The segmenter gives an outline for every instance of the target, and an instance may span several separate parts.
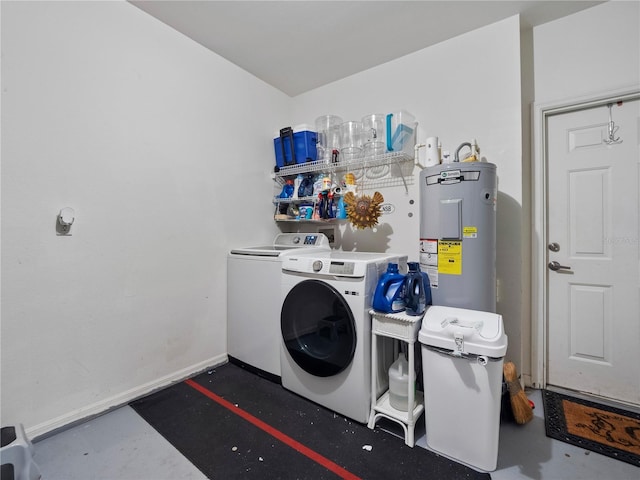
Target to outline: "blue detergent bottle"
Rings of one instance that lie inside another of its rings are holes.
[[[403,285],[405,281],[405,275],[399,273],[398,264],[394,263],[388,263],[387,271],[380,277],[374,294],[373,305],[373,309],[379,312],[386,313],[396,313],[405,310],[405,300],[403,296]]]
[[[290,198],[293,196],[294,190],[294,182],[292,179],[288,179],[283,187],[282,191],[279,196],[281,198]]]
[[[407,262],[409,272],[408,270],[405,283],[404,294],[406,305],[406,313],[409,315],[416,316],[421,315],[425,312],[427,303],[426,297],[425,280],[423,274],[420,270],[418,262]]]
[[[421,270],[421,274],[423,278],[425,293],[425,298],[426,304],[427,306],[432,305],[432,297],[431,286],[429,277],[427,273]]]
[[[298,192],[298,198],[308,197],[313,195],[313,179],[312,175],[308,175],[303,178],[300,184]]]

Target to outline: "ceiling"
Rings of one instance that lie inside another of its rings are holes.
[[[197,42],[290,96],[294,96],[446,40],[519,13],[525,25],[536,26],[596,5],[603,1],[556,0],[550,1],[450,1],[329,1],[312,1],[300,0],[278,1],[128,0],[134,5]]]

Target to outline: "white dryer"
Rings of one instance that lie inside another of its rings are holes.
[[[399,263],[405,273],[407,257],[392,254],[359,252],[325,251],[290,255],[283,259],[282,268],[281,351],[281,377],[283,387],[336,412],[362,423],[368,422],[371,403],[371,322],[369,311],[379,276],[386,271],[388,262]],[[381,385],[385,385],[387,364],[376,366]],[[389,349],[389,363],[394,360]]]
[[[280,381],[280,325],[282,259],[287,255],[293,252],[330,250],[329,240],[324,234],[314,233],[284,233],[276,236],[272,245],[238,248],[231,250],[228,256],[227,267],[227,348],[230,361],[247,368],[274,381]]]

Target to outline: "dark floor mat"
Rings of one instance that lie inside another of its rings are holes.
[[[549,390],[543,390],[546,435],[552,438],[614,458],[640,467],[640,414],[618,408],[597,403],[593,401],[566,395]]]
[[[489,475],[474,470],[419,447],[409,448],[403,440],[378,429],[372,430],[287,391],[280,386],[231,364],[227,364],[193,378],[194,382],[298,442],[359,478],[373,480],[395,478],[423,480],[432,479],[490,479]],[[210,479],[333,479],[341,477],[313,459],[300,453],[185,383],[180,383],[132,403],[133,408]],[[362,449],[371,445],[371,450]]]

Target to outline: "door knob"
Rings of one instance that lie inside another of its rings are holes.
[[[569,266],[564,266],[559,263],[560,262],[554,261],[552,261],[548,263],[548,268],[553,271],[564,270],[569,270],[572,268]]]

